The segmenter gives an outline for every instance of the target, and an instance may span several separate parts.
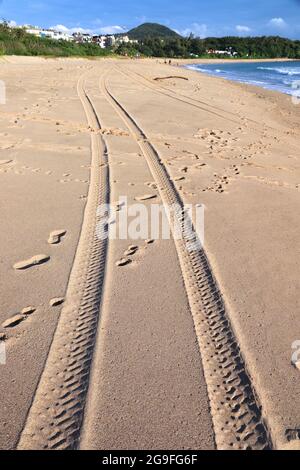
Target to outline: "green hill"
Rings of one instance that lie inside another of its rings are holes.
[[[135,28],[134,28],[128,32],[128,36],[132,39],[143,40],[147,38],[171,38],[180,37],[180,35],[174,31],[167,27],[156,23],[145,23]]]

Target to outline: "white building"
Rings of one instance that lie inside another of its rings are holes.
[[[94,36],[93,37],[93,43],[97,44],[97,45],[103,49],[106,48],[106,36],[104,35],[96,35]]]
[[[76,32],[74,33],[73,34],[73,39],[75,42],[83,44],[84,43],[91,43],[93,42],[93,38],[91,34],[88,33]]]
[[[42,29],[37,28],[33,28],[31,27],[27,29],[27,27],[25,27],[25,31],[29,34],[31,34],[35,36],[40,37],[40,35],[42,31]]]
[[[110,36],[106,36],[106,47],[113,47],[116,43],[116,39],[114,35],[108,35]]]
[[[116,42],[119,43],[138,43],[138,41],[136,40],[130,39],[128,35],[121,35],[116,37]]]
[[[72,36],[64,32],[59,31],[42,29],[37,27],[29,27],[25,26],[25,31],[29,34],[31,34],[37,37],[46,38],[56,40],[60,40],[71,41],[73,40]]]
[[[113,35],[92,35],[88,33],[79,32],[75,32],[71,35],[65,32],[51,29],[43,29],[36,26],[27,25],[23,26],[27,33],[31,34],[37,37],[53,39],[54,40],[74,41],[79,44],[90,43],[94,43],[103,49],[116,46],[123,43],[138,43],[138,41],[130,39],[128,35],[121,35],[117,36]]]
[[[122,43],[130,43],[130,40],[128,36],[126,35],[122,36],[118,36],[117,38],[117,42]]]
[[[66,33],[60,31],[50,30],[44,30],[40,33],[40,37],[45,37],[50,39],[57,40],[71,41],[73,40],[72,36]]]
[[[215,50],[213,49],[207,50],[207,53],[213,55],[222,55],[235,56],[239,54],[231,49],[233,48],[230,48],[226,50]]]

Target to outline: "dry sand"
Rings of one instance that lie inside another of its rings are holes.
[[[1,213],[0,252],[1,338],[5,338],[7,361],[1,368],[0,399],[0,448],[164,449],[265,448],[297,447],[300,434],[299,370],[291,364],[292,344],[300,338],[299,299],[300,269],[299,214],[300,165],[299,157],[300,107],[293,104],[290,97],[148,60],[50,60],[12,57],[0,60],[0,79],[6,82],[8,104],[0,106],[0,183]],[[101,241],[94,235],[100,219],[96,209],[102,201],[117,205],[121,196],[127,196],[130,204],[140,200],[146,205],[176,200],[194,204],[205,204],[205,253],[187,254],[183,244],[172,240],[121,240]],[[175,75],[188,79],[166,78]]]

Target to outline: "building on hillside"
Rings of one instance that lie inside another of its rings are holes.
[[[58,40],[71,41],[73,40],[72,36],[64,32],[52,30],[44,30],[40,32],[40,37],[49,38],[49,39]]]
[[[60,40],[71,41],[73,40],[72,36],[64,32],[53,30],[42,29],[38,27],[34,27],[26,25],[25,24],[24,28],[27,33],[36,36],[36,37],[45,38],[56,40]]]
[[[93,43],[97,44],[97,45],[103,49],[106,48],[106,36],[104,35],[94,35],[92,39]]]
[[[73,40],[77,43],[82,43],[80,44],[87,43],[91,43],[93,42],[93,38],[91,34],[88,33],[76,32],[74,33],[73,34]]]
[[[116,42],[120,44],[121,43],[128,43],[126,44],[132,43],[130,44],[138,43],[138,40],[136,40],[130,39],[128,35],[121,35],[116,37]]]
[[[206,51],[208,53],[206,54],[215,55],[226,55],[232,57],[237,56],[238,54],[237,52],[233,51],[233,49],[234,48],[230,47],[225,50],[222,50],[210,49]]]
[[[93,43],[99,45],[102,49],[116,46],[123,43],[127,43],[136,42],[131,40],[130,39],[127,35],[122,36],[106,35],[94,35],[93,38]]]
[[[106,36],[106,46],[104,47],[113,47],[116,43],[116,37],[113,35],[110,35]]]
[[[54,30],[40,28],[37,26],[26,25],[22,27],[27,31],[27,33],[31,34],[37,37],[47,38],[57,40],[73,41],[80,44],[88,43],[92,43],[96,44],[103,49],[112,47],[117,46],[124,43],[127,44],[132,43],[130,44],[138,43],[138,40],[130,39],[128,35],[124,34],[124,35],[92,35],[88,33],[84,33],[79,31],[75,32],[71,35],[65,32]]]
[[[112,47],[117,46],[123,43],[127,44],[132,43],[138,43],[138,41],[130,39],[128,35],[121,35],[117,36],[113,35],[92,35],[88,33],[75,32],[71,35],[65,32],[55,30],[51,29],[43,29],[36,26],[25,25],[23,27],[27,33],[31,34],[37,37],[46,38],[50,39],[57,40],[73,41],[80,44],[91,43],[96,44],[103,49]]]
[[[37,27],[27,26],[28,25],[24,26],[25,31],[29,34],[31,34],[37,37],[41,37],[40,36],[43,30]]]
[[[118,36],[116,37],[116,41],[119,43],[130,43],[130,40],[128,36],[126,35],[121,35],[123,36]]]

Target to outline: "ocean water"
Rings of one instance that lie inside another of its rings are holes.
[[[299,97],[300,81],[300,61],[286,61],[282,62],[267,62],[235,63],[197,64],[186,65],[186,67],[193,70],[231,80],[254,85],[288,94],[297,94]]]

